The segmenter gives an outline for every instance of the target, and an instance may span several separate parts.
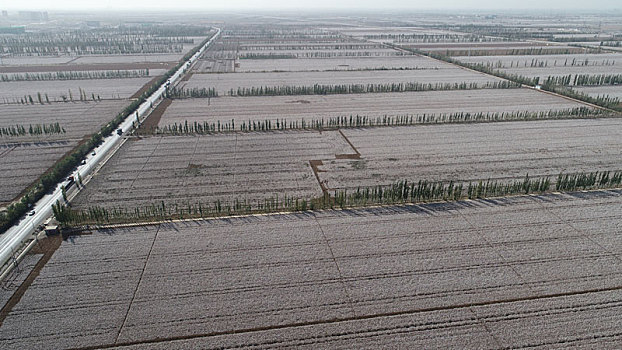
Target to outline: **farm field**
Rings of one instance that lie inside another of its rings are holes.
[[[240,51],[240,58],[245,59],[251,59],[259,57],[272,56],[287,56],[293,58],[320,58],[343,57],[392,57],[405,55],[405,53],[388,48],[369,48],[367,49],[329,49],[307,50],[277,50],[260,50]],[[411,55],[407,53],[406,55]]]
[[[164,202],[165,206],[202,203],[212,205],[218,200],[224,203],[231,203],[236,199],[251,203],[261,202],[265,199],[295,195],[304,198],[320,197],[322,193],[309,163],[312,159],[333,158],[337,154],[352,154],[352,149],[337,131],[326,132],[231,134],[187,137],[150,137],[128,142],[123,147],[92,180],[87,188],[79,194],[74,205],[85,209],[91,206],[134,208]]]
[[[409,69],[434,70],[441,69],[458,69],[448,64],[425,57],[417,56],[401,56],[397,57],[376,58],[372,57],[362,58],[338,58],[316,59],[260,59],[258,60],[246,59],[239,61],[240,67],[235,69],[238,72],[259,72],[282,71],[316,71],[339,70],[361,70],[384,69],[398,69],[402,68]]]
[[[322,159],[323,165],[318,167],[320,178],[330,190],[339,189],[355,190],[359,187],[387,185],[403,180],[416,181],[420,180],[437,181],[475,182],[488,179],[505,181],[524,177],[527,173],[534,178],[548,176],[554,181],[560,172],[573,173],[619,169],[622,152],[622,119],[617,119],[567,120],[454,125],[429,125],[421,126],[340,130],[358,151],[361,159]]]
[[[374,117],[421,114],[466,113],[488,112],[493,113],[528,111],[534,112],[554,110],[564,110],[583,106],[573,101],[527,89],[486,89],[478,90],[436,91],[389,93],[378,93],[335,95],[277,96],[263,97],[227,97],[175,100],[166,110],[159,123],[160,127],[187,122],[191,124],[195,122],[229,122],[233,119],[238,126],[243,122],[273,120],[277,119],[287,121],[306,120],[355,115]]]
[[[80,89],[86,93],[86,98],[90,100],[93,94],[103,99],[123,99],[128,98],[153,79],[153,75],[149,77],[113,79],[61,80],[49,81],[32,81],[0,82],[0,88],[3,92],[0,96],[1,101],[13,102],[29,95],[37,102],[37,93],[41,93],[44,98],[46,93],[49,97],[50,101],[63,101],[63,95],[69,102],[70,98],[70,90],[74,100],[79,100],[80,96]]]
[[[622,322],[622,254],[620,238],[622,191],[593,192],[367,209],[286,214],[176,223],[101,230],[64,241],[0,326],[0,341],[4,349],[104,347],[141,349],[263,347],[332,348],[345,347],[372,348],[399,346],[422,348],[468,347],[489,349],[530,347],[614,347],[622,341],[619,332]]]
[[[176,62],[184,55],[180,54],[158,54],[156,55],[117,55],[95,56],[82,56],[75,59],[72,63],[77,65],[84,64],[99,64],[106,63],[104,64],[117,63],[130,63],[153,62]],[[198,45],[198,43],[193,45],[194,46]]]
[[[622,56],[608,47],[622,44],[620,15],[539,13],[418,13],[387,9],[380,12],[312,12],[301,14],[249,12],[125,13],[76,14],[3,11],[0,17],[0,81],[0,101],[0,222],[3,228],[16,224],[34,248],[23,262],[17,263],[18,247],[2,250],[0,272],[16,267],[10,281],[0,281],[0,349],[227,349],[231,348],[372,349],[399,348],[413,349],[618,348],[622,341],[622,133],[621,96]],[[163,78],[162,103],[152,102],[153,112],[132,128],[116,132],[118,118],[135,119],[134,110],[154,83],[216,29],[220,34],[192,67],[180,62],[186,75]],[[77,149],[86,161],[103,159],[90,174],[82,173],[51,209],[62,233],[44,238],[42,206],[30,206],[81,162],[80,156],[62,157]],[[91,155],[100,128],[119,147]],[[11,241],[13,229],[0,234]]]
[[[65,133],[57,134],[10,136],[4,135],[0,136],[0,144],[19,142],[37,142],[59,140],[72,140],[79,139],[96,131],[102,126],[114,118],[129,102],[128,100],[103,100],[99,101],[76,102],[35,104],[0,104],[0,127],[8,127],[18,125],[24,125],[27,129],[29,125],[60,123],[58,124],[65,129]]]
[[[128,104],[127,100],[112,101],[63,103],[55,103],[43,105],[0,105],[0,127],[23,125],[27,130],[30,125],[47,125],[57,122],[67,132],[58,134],[13,136],[0,136],[0,180],[3,185],[0,191],[0,203],[9,202],[42,174],[60,158],[78,144],[83,137],[92,133],[111,120]]]
[[[66,64],[76,58],[69,56],[8,56],[6,57],[1,57],[2,65],[0,65],[0,69],[4,66],[20,66],[43,65]]]
[[[414,82],[425,84],[466,83],[475,83],[479,85],[503,81],[498,78],[462,69],[451,68],[436,70],[417,70],[397,71],[393,70],[359,71],[317,72],[280,72],[258,73],[214,74],[194,74],[183,87],[188,88],[215,88],[219,95],[227,95],[232,88],[235,92],[238,88],[290,86],[312,86],[316,84],[324,85],[377,84],[407,83]]]
[[[154,75],[160,70],[166,71],[174,66],[175,62],[136,62],[134,63],[102,63],[88,64],[44,65],[20,65],[12,66],[0,65],[0,74],[26,73],[31,72],[39,73],[40,72],[49,72],[86,71],[131,70],[150,69]]]
[[[2,184],[0,188],[0,203],[7,203],[11,201],[36,180],[59,159],[66,153],[76,146],[78,140],[72,141],[31,142],[21,143],[6,143],[0,144],[0,180]]]
[[[503,181],[522,180],[527,173],[534,178],[551,175],[553,181],[560,172],[577,172],[603,170],[618,170],[622,146],[622,121],[618,119],[575,120],[446,125],[355,129],[317,132],[299,131],[221,134],[198,136],[155,136],[128,142],[100,172],[75,201],[74,208],[87,209],[92,206],[107,208],[141,209],[164,202],[166,207],[205,204],[243,202],[255,204],[270,198],[292,198],[309,199],[321,197],[324,191],[346,189],[351,192],[359,187],[385,185],[404,180],[450,181],[465,182],[491,179]],[[312,162],[317,168],[317,175],[312,167]]]

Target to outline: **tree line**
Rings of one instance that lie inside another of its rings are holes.
[[[206,134],[241,131],[243,132],[260,131],[309,130],[319,130],[343,128],[377,127],[382,126],[404,126],[426,124],[457,123],[474,123],[510,121],[582,118],[609,115],[606,111],[582,106],[569,109],[534,112],[530,111],[502,112],[479,112],[475,113],[463,112],[436,114],[410,114],[391,116],[387,115],[377,116],[355,115],[313,119],[287,120],[283,119],[251,120],[238,122],[237,127],[234,118],[229,122],[216,121],[212,122],[205,121],[201,122],[196,121],[192,122],[185,121],[154,128],[152,132],[156,134],[173,135]]]
[[[141,207],[129,208],[109,208],[94,206],[82,210],[70,209],[58,201],[53,209],[56,219],[64,225],[97,224],[132,222],[145,222],[160,220],[217,217],[221,216],[290,211],[299,211],[340,208],[356,208],[381,204],[386,205],[410,203],[421,203],[439,201],[453,201],[499,197],[511,195],[539,194],[550,192],[553,185],[550,177],[532,178],[527,174],[521,179],[511,181],[483,180],[476,182],[444,181],[430,181],[422,180],[416,181],[402,180],[386,185],[359,187],[355,190],[340,189],[316,198],[308,199],[284,195],[280,198],[277,194],[262,200],[251,201],[236,198],[231,202],[216,200],[212,202],[178,203],[166,203],[162,201]],[[554,187],[556,191],[572,191],[577,190],[615,188],[622,184],[622,171],[604,171],[600,172],[566,174],[560,173]]]
[[[304,95],[356,94],[365,93],[411,92],[430,91],[466,90],[479,89],[500,89],[519,88],[520,84],[510,81],[505,80],[503,81],[487,82],[484,84],[479,84],[474,82],[446,83],[421,83],[417,82],[397,83],[375,84],[345,84],[331,85],[315,84],[312,86],[277,86],[245,87],[231,88],[227,94],[231,96],[281,96]]]
[[[67,80],[79,80],[102,79],[136,78],[149,76],[149,69],[144,69],[140,70],[119,70],[97,71],[74,71],[58,72],[36,73],[0,74],[0,82],[33,81],[44,81]]]
[[[0,136],[8,136],[41,135],[58,134],[62,134],[66,133],[65,129],[57,122],[46,125],[44,124],[30,124],[28,128],[23,125],[18,125],[6,127],[0,127]]]

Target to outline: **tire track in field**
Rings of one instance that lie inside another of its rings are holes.
[[[544,206],[540,201],[536,201],[540,207],[550,215],[555,217],[563,224],[569,227],[574,231],[582,235],[586,239],[601,249],[607,255],[612,257],[622,263],[622,258],[619,254],[608,249],[597,241],[593,239],[591,235],[589,235],[585,232],[583,230],[579,229],[571,223],[561,217],[555,212],[550,208],[552,207]]]
[[[148,253],[145,259],[145,262],[139,276],[137,283],[130,300],[122,323],[115,338],[114,343],[117,343],[122,332],[127,322],[131,309],[144,276],[146,268],[152,253],[154,245],[157,240],[157,237],[161,227],[159,224],[156,229],[152,243]]]
[[[9,154],[9,153],[17,148],[17,145],[10,146],[10,144],[4,151],[0,153],[0,158],[2,158]]]
[[[329,241],[318,219],[314,218],[316,222],[322,236],[325,242],[333,262],[337,270],[339,278],[340,283],[343,289],[343,291],[346,297],[346,300],[350,308],[353,317],[355,317],[356,313],[352,304],[352,299],[350,295],[348,287],[344,280],[344,277],[334,253]]]
[[[147,165],[152,157],[153,157],[161,143],[163,139],[164,138],[160,137],[157,143],[151,152],[145,159],[145,160],[139,171],[136,172],[136,175],[132,181],[128,190],[131,191],[133,190],[135,182],[136,182]]]

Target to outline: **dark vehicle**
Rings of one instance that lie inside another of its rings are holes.
[[[65,188],[68,188],[75,183],[74,177],[73,176],[69,176],[67,179],[68,181],[67,186],[66,184]]]
[[[117,129],[117,135],[122,135],[123,133],[122,129]]]

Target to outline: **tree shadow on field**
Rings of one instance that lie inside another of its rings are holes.
[[[602,199],[615,197],[619,197],[622,193],[618,190],[611,190],[609,191],[605,190],[600,191],[578,192],[570,192],[566,194],[569,196],[578,199],[583,199],[587,200],[594,199]]]

